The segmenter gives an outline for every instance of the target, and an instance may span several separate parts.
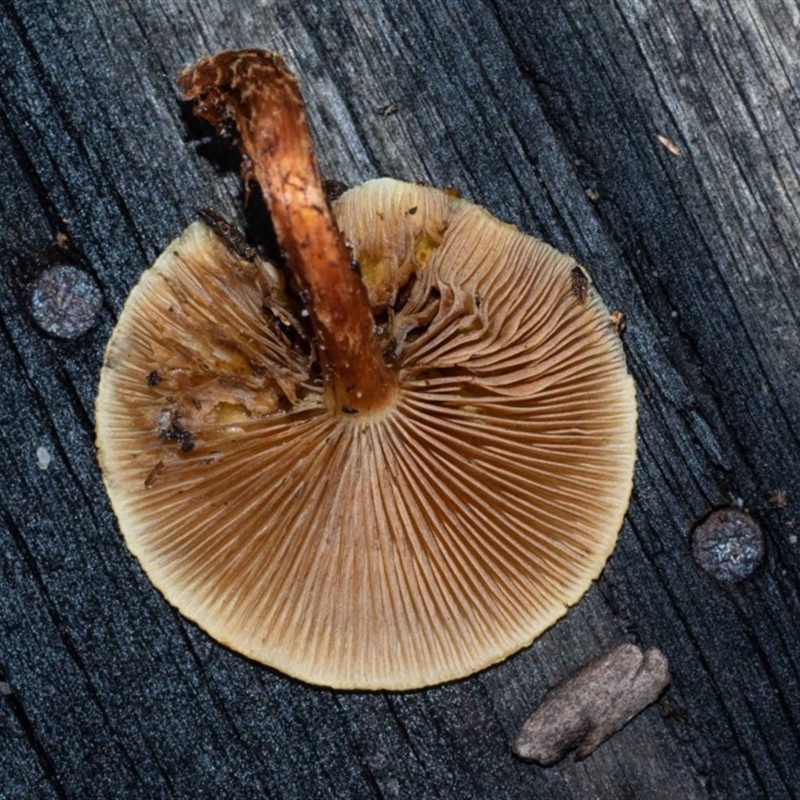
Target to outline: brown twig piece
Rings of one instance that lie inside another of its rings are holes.
[[[244,180],[256,179],[268,204],[276,234],[285,253],[286,263],[300,285],[317,340],[318,354],[334,408],[368,412],[381,411],[395,395],[396,379],[384,362],[374,332],[374,324],[365,289],[352,264],[352,255],[335,223],[318,170],[298,82],[278,55],[255,49],[239,51],[225,51],[200,60],[180,75],[179,83],[187,100],[194,102],[194,113],[223,131],[238,130],[238,143],[243,156],[242,171]]]
[[[575,748],[577,761],[585,758],[607,739],[658,698],[670,681],[668,661],[661,651],[652,646],[643,652],[634,644],[623,644],[607,654],[591,662],[547,692],[540,704],[523,725],[513,745],[513,751],[517,756],[544,766],[555,764]]]

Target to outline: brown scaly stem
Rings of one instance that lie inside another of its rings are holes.
[[[318,355],[334,409],[341,411],[376,412],[386,407],[396,393],[396,378],[386,365],[379,350],[365,287],[351,265],[351,255],[335,222],[321,182],[298,82],[278,55],[255,49],[227,51],[202,59],[179,75],[179,83],[186,99],[194,102],[194,113],[223,130],[233,122],[238,130],[244,180],[256,179],[269,206],[272,221],[289,267],[300,285],[317,341]]]

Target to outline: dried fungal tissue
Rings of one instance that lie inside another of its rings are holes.
[[[199,60],[179,80],[196,113],[223,131],[236,130],[245,179],[261,186],[286,263],[270,264],[208,222],[195,222],[164,252],[131,293],[108,346],[97,401],[98,450],[104,477],[123,535],[152,581],[180,611],[229,647],[305,681],[341,688],[408,689],[456,679],[490,665],[527,645],[581,597],[610,555],[628,503],[635,456],[636,396],[615,325],[597,292],[573,260],[449,192],[389,179],[367,181],[329,204],[320,181],[297,81],[277,55],[248,49]]]

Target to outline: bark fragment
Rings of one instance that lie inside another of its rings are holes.
[[[548,767],[562,760],[572,749],[576,750],[576,760],[582,760],[659,697],[670,681],[668,661],[661,651],[652,646],[643,652],[634,644],[624,644],[596,659],[548,691],[539,705],[523,725],[512,747],[516,756]]]

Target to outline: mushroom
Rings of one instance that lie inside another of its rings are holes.
[[[602,301],[574,260],[449,192],[389,179],[372,180],[347,192],[330,206],[324,196],[297,83],[280,58],[254,49],[202,59],[179,79],[197,114],[224,128],[237,127],[245,177],[261,184],[287,264],[281,269],[232,242],[220,225],[195,222],[163,253],[130,294],[108,346],[97,401],[97,443],[105,482],[125,540],[156,587],[186,616],[232,649],[307,682],[340,688],[410,689],[460,678],[501,660],[530,643],[584,594],[612,551],[629,499],[635,455],[635,392],[618,335]]]

